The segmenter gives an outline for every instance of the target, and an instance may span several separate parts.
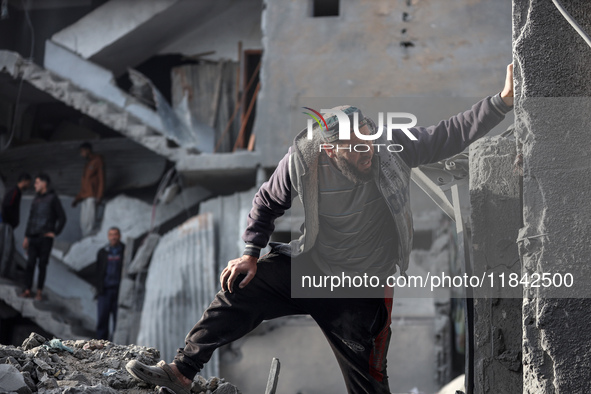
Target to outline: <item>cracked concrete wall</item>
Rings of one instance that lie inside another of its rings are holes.
[[[580,393],[591,392],[591,381],[589,377],[591,345],[591,322],[589,294],[586,281],[591,272],[588,262],[591,248],[588,237],[591,224],[591,212],[589,200],[591,157],[589,149],[591,78],[591,49],[560,14],[551,1],[531,0],[514,0],[514,48],[516,75],[516,125],[523,148],[524,175],[523,182],[523,214],[524,226],[520,231],[518,244],[524,273],[572,274],[577,288],[570,294],[561,293],[559,288],[554,286],[524,291],[523,308],[523,341],[524,393]],[[571,0],[563,4],[585,31],[591,32],[591,2],[584,0]]]
[[[522,225],[521,216],[521,191],[519,175],[512,166],[517,154],[515,139],[497,136],[490,138],[486,137],[474,143],[470,148],[470,193],[474,275],[480,277],[484,272],[498,274],[521,273],[521,268],[516,241],[519,229]],[[510,295],[505,289],[497,288],[496,292],[475,290],[474,309],[475,318],[474,329],[474,356],[475,372],[474,393],[521,393],[522,382],[521,363],[522,331],[521,294],[513,294],[514,298],[503,298]]]

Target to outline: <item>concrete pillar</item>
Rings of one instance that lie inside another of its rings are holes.
[[[481,277],[486,272],[487,277],[491,273],[497,277],[501,274],[520,273],[521,269],[516,241],[521,222],[520,176],[515,170],[513,165],[517,152],[515,139],[498,136],[479,140],[470,147],[470,193],[474,275]],[[516,298],[505,298],[516,294],[509,294],[499,287],[488,288],[475,290],[474,309],[475,320],[474,331],[474,393],[520,393],[522,385],[521,364],[521,298],[519,293]]]
[[[523,148],[524,175],[523,182],[523,213],[524,226],[520,231],[518,242],[524,274],[551,273],[550,277],[572,275],[574,286],[568,290],[553,283],[550,287],[524,289],[523,314],[523,393],[591,393],[591,381],[589,377],[591,346],[591,320],[588,282],[591,272],[589,261],[591,246],[589,240],[591,213],[589,198],[591,159],[589,140],[591,97],[591,49],[567,22],[550,0],[514,0],[513,21],[516,80],[520,82],[516,91],[516,125]],[[591,32],[591,3],[587,0],[560,0],[585,31]]]

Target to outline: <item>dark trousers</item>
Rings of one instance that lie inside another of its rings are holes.
[[[53,243],[53,238],[49,237],[29,237],[29,245],[27,250],[28,256],[26,274],[26,280],[25,284],[27,289],[32,289],[35,269],[38,260],[39,263],[37,287],[38,291],[43,289],[46,275],[46,269],[49,262],[49,259]]]
[[[116,324],[118,301],[118,287],[112,287],[110,288],[105,288],[102,294],[98,295],[97,302],[98,307],[97,326],[97,339],[109,339],[109,318],[112,317],[113,321],[113,331],[115,330]]]
[[[14,243],[13,228],[7,223],[0,223],[0,277],[10,277],[11,271],[12,271],[14,251],[15,250]]]
[[[199,321],[187,335],[185,347],[179,350],[174,361],[183,375],[192,379],[196,374],[211,357],[215,349],[244,336],[258,326],[262,321],[289,315],[308,314],[319,324],[333,351],[343,374],[348,392],[373,394],[390,393],[386,370],[386,357],[390,336],[390,323],[391,299],[367,298],[344,299],[340,298],[291,298],[291,258],[272,252],[260,259],[255,277],[245,288],[239,290],[238,285],[243,276],[239,277],[234,286],[233,293],[220,291]]]

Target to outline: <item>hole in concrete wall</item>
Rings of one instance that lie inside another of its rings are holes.
[[[412,47],[416,46],[410,41],[401,41],[400,44],[400,46],[406,48]]]
[[[405,28],[401,30],[401,34],[404,35],[407,33],[407,28],[406,30]]]
[[[312,0],[311,8],[312,8],[311,13],[312,17],[324,17],[339,16],[340,6],[340,0]]]
[[[172,140],[167,138],[166,140],[166,144],[168,148],[178,148],[179,146],[176,142]]]
[[[407,12],[403,12],[402,15],[402,20],[405,22],[407,22],[411,20],[411,17],[409,13]]]

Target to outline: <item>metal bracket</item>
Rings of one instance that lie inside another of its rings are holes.
[[[467,183],[469,170],[468,165],[468,153],[461,153],[446,160],[412,169],[411,174],[411,178],[414,183],[422,189],[449,218],[455,221],[456,215],[453,204],[450,201],[445,192],[450,189],[455,185],[462,185]]]

